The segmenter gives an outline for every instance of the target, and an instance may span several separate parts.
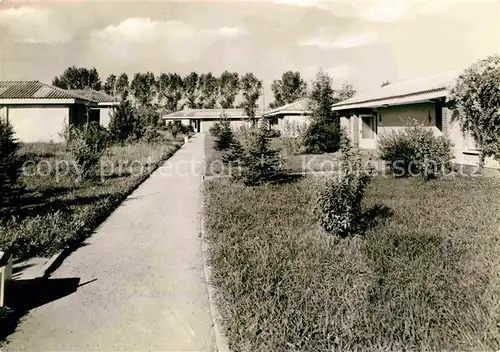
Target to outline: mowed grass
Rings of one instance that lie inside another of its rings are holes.
[[[237,351],[408,350],[499,350],[500,344],[500,181],[492,178],[464,177],[424,183],[410,179],[375,178],[367,191],[364,208],[372,217],[372,226],[362,235],[341,239],[326,234],[316,226],[311,210],[316,181],[310,176],[295,183],[280,185],[267,185],[251,188],[220,178],[205,182],[205,214],[214,284],[217,290],[217,300],[231,349]]]
[[[14,256],[20,259],[35,256],[49,256],[62,249],[79,244],[84,238],[88,237],[99,224],[163,161],[173,154],[182,143],[166,135],[163,141],[153,144],[139,142],[123,146],[114,146],[108,149],[101,161],[102,168],[101,177],[94,180],[79,180],[78,175],[71,163],[71,157],[62,144],[35,143],[22,145],[21,155],[25,163],[20,181],[24,188],[7,205],[0,209],[0,248],[9,248]]]

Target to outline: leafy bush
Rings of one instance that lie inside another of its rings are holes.
[[[16,184],[20,173],[20,168],[21,164],[18,156],[19,146],[14,136],[14,132],[11,125],[6,121],[0,119],[0,203],[2,203],[4,199]]]
[[[213,137],[217,138],[219,135],[221,131],[222,126],[221,125],[220,121],[216,121],[209,129],[209,132]]]
[[[275,129],[271,128],[267,130],[268,132],[268,137],[271,138],[277,138],[281,137],[281,133],[280,130]]]
[[[138,117],[141,121],[144,126],[151,127],[158,127],[161,123],[161,119],[160,115],[158,111],[154,106],[148,105],[143,105],[145,106],[140,106],[136,108]]]
[[[453,144],[449,139],[443,136],[436,137],[431,130],[415,121],[402,130],[398,131],[392,131],[381,135],[379,139],[378,146],[379,155],[382,160],[386,161],[388,168],[394,176],[403,177],[418,175],[427,180],[432,178],[436,178],[441,176],[451,169],[451,161],[453,157],[451,149]]]
[[[313,120],[306,129],[303,141],[307,153],[313,154],[328,153],[332,153],[338,151],[340,147],[341,136],[342,136],[341,130],[338,124],[334,122],[327,122],[323,120]]]
[[[305,123],[302,124],[298,123],[289,123],[287,120],[284,125],[283,132],[281,138],[286,154],[291,155],[301,154],[301,153],[305,152],[304,140],[305,134],[307,130],[307,124]]]
[[[72,157],[78,166],[80,174],[83,178],[87,178],[96,176],[96,169],[99,164],[101,158],[104,154],[109,145],[110,138],[107,131],[97,123],[87,123],[82,126],[70,126],[66,134],[67,138],[67,145]]]
[[[228,148],[222,152],[222,162],[226,165],[235,167],[236,166],[241,166],[245,153],[243,147],[237,138],[233,137]]]
[[[160,142],[162,140],[162,136],[161,135],[156,127],[148,126],[145,131],[143,138],[147,143],[152,144]]]
[[[353,148],[348,140],[346,139],[342,141],[342,152],[341,167],[339,171],[338,178],[332,177],[328,177],[324,185],[320,190],[317,197],[315,211],[321,226],[327,231],[342,237],[353,234],[358,230],[357,226],[360,222],[361,213],[361,203],[363,199],[366,186],[370,183],[372,170],[363,166],[361,156],[358,150]]]
[[[249,139],[242,160],[242,170],[241,175],[243,180],[246,185],[254,185],[275,180],[281,173],[281,159],[277,150],[272,150],[270,147],[269,139],[267,131],[264,127],[254,130]]]
[[[482,156],[492,156],[500,161],[500,86],[498,83],[500,80],[500,55],[496,54],[476,62],[466,69],[458,78],[453,88],[452,87],[448,101],[449,106],[453,109],[453,120],[458,120],[463,131],[471,134],[475,141],[480,142],[482,149]]]

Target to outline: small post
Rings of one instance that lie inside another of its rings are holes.
[[[11,255],[3,251],[0,251],[0,307],[3,307],[5,303],[6,289],[12,276],[12,265],[13,261]]]

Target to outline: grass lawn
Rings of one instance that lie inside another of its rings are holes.
[[[175,152],[181,144],[179,140],[166,136],[162,142],[154,144],[140,142],[124,146],[112,146],[102,159],[103,177],[98,180],[79,182],[77,176],[71,167],[66,167],[70,157],[63,145],[38,143],[23,145],[21,153],[24,160],[30,162],[23,171],[21,181],[25,188],[9,205],[0,209],[0,248],[9,248],[15,257],[22,258],[37,256],[49,256],[66,247],[76,245],[91,234],[94,230],[123,200],[135,188],[163,161]]]
[[[376,177],[368,189],[363,207],[373,215],[373,226],[362,235],[341,239],[325,234],[316,226],[311,212],[315,179],[309,176],[294,183],[249,188],[221,177],[205,182],[205,214],[214,284],[218,291],[217,299],[231,349],[237,351],[257,350],[261,351],[396,350],[500,350],[500,206],[500,181],[494,178],[460,177],[425,183],[410,179],[395,179]]]

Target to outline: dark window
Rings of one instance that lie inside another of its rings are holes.
[[[436,126],[441,132],[442,130],[442,110],[443,108],[441,103],[435,103],[435,114]]]

